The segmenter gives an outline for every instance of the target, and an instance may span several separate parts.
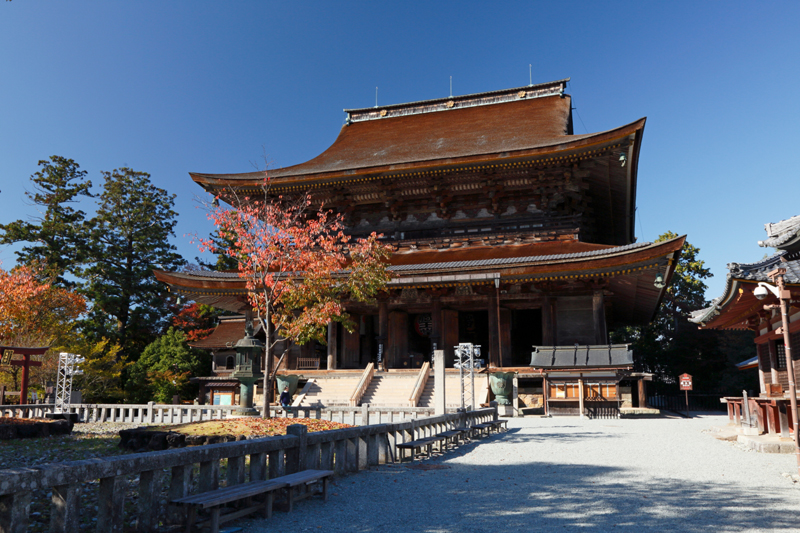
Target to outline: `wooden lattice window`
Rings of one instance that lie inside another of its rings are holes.
[[[787,370],[787,363],[785,347],[784,343],[780,341],[776,341],[775,346],[776,353],[777,359],[777,370]]]

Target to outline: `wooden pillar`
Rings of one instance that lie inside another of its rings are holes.
[[[497,296],[494,290],[490,290],[488,300],[488,322],[489,344],[489,362],[490,366],[501,367],[502,363],[500,351],[499,321],[498,318],[499,310],[498,306],[499,304]]]
[[[545,294],[543,299],[542,308],[542,344],[545,346],[554,346],[556,342],[554,332],[555,329],[553,309],[553,302],[551,298],[548,294]]]
[[[771,383],[776,384],[780,382],[778,377],[777,360],[777,352],[776,347],[774,342],[768,341],[767,342],[769,353],[771,377]]]
[[[387,368],[386,361],[388,346],[388,303],[386,298],[379,298],[378,303],[378,333],[377,337],[378,347],[378,369]]]
[[[201,381],[199,385],[198,399],[198,403],[201,405],[205,405],[205,398],[207,391],[206,381]]]
[[[638,404],[640,408],[647,408],[646,397],[646,383],[643,377],[640,377],[638,381]]]
[[[584,418],[584,381],[582,377],[578,379],[579,391],[578,390],[579,399],[579,406],[580,418]]]
[[[595,290],[593,294],[593,318],[596,344],[608,344],[607,331],[605,315],[604,294],[602,290]]]
[[[405,311],[395,310],[388,313],[387,357],[386,368],[402,368],[402,359],[407,356],[408,348],[408,315]]]
[[[500,343],[502,357],[501,361],[503,366],[512,366],[511,337],[511,309],[500,308]]]
[[[338,333],[339,323],[331,320],[328,324],[327,340],[328,346],[328,358],[327,369],[332,370],[338,368]]]
[[[442,349],[442,310],[440,298],[437,296],[433,296],[433,303],[431,312],[432,326],[431,341],[433,350]]]
[[[442,320],[442,348],[445,352],[445,365],[452,368],[454,361],[454,347],[459,343],[459,329],[458,312],[450,309],[441,310]]]
[[[356,324],[355,328],[353,332],[343,331],[343,337],[341,362],[341,366],[345,368],[358,368],[360,359],[360,315],[352,314],[351,318]]]
[[[544,375],[542,379],[543,401],[544,415],[548,417],[548,413],[549,385],[546,375]]]

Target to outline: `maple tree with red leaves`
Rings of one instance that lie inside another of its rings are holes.
[[[218,317],[220,312],[210,306],[191,302],[184,306],[172,317],[171,322],[172,326],[182,331],[186,336],[187,342],[193,342],[201,340],[205,338],[213,332]]]
[[[83,297],[71,291],[55,285],[47,279],[42,279],[43,270],[34,265],[20,265],[8,272],[0,268],[0,339],[3,343],[21,346],[39,346],[48,345],[57,340],[73,328],[72,321],[86,310],[86,303]]]
[[[20,265],[9,271],[0,268],[0,343],[7,345],[26,347],[50,346],[63,340],[74,329],[74,322],[86,309],[86,303],[83,297],[71,291],[53,284],[49,278],[45,277],[43,268],[34,265]],[[13,366],[1,370],[12,377],[14,389],[18,388],[18,375],[21,367]]]
[[[242,197],[230,189],[216,198],[231,204],[232,208],[212,207],[208,213],[219,234],[229,236],[230,247],[221,251],[214,239],[200,239],[201,251],[224,253],[238,261],[239,276],[246,281],[250,305],[263,321],[274,326],[274,335],[268,335],[267,355],[281,338],[300,344],[315,340],[326,345],[327,324],[340,321],[349,332],[355,327],[342,302],[347,299],[368,302],[385,287],[390,278],[386,265],[392,248],[380,242],[380,236],[373,232],[368,238],[353,239],[344,233],[343,216],[321,206],[315,208],[309,193],[297,199],[288,199],[270,192],[270,178],[266,176],[259,197]],[[271,358],[268,354],[264,385],[264,414],[269,417],[268,401],[272,392]]]

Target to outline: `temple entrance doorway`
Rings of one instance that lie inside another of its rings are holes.
[[[458,313],[459,337],[459,343],[470,343],[481,346],[481,357],[488,364],[489,352],[489,334],[488,311],[475,311],[463,312]]]
[[[430,361],[432,353],[432,342],[430,337],[432,333],[432,317],[430,313],[409,314],[408,329],[408,355],[407,359],[403,360],[403,368],[418,368],[422,366],[423,362]]]
[[[534,309],[512,310],[511,315],[511,348],[512,366],[526,366],[530,364],[531,359],[532,347],[541,345],[543,340],[542,331],[542,313],[540,308]]]

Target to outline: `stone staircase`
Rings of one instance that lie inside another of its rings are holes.
[[[460,379],[458,373],[447,372],[445,376],[445,399],[447,408],[456,408],[461,406]],[[475,374],[475,384],[476,406],[487,401],[488,395],[488,380],[485,374]],[[416,407],[423,407],[434,408],[435,379],[433,373],[426,384],[426,386]]]
[[[322,377],[314,378],[314,382],[309,385],[305,396],[299,404],[301,406],[348,406],[350,398],[359,383],[360,377],[359,373],[348,376]]]
[[[418,376],[418,372],[405,372],[401,373],[387,372],[376,372],[364,395],[361,400],[361,404],[367,404],[380,407],[388,406],[397,407],[408,407],[410,398]]]

